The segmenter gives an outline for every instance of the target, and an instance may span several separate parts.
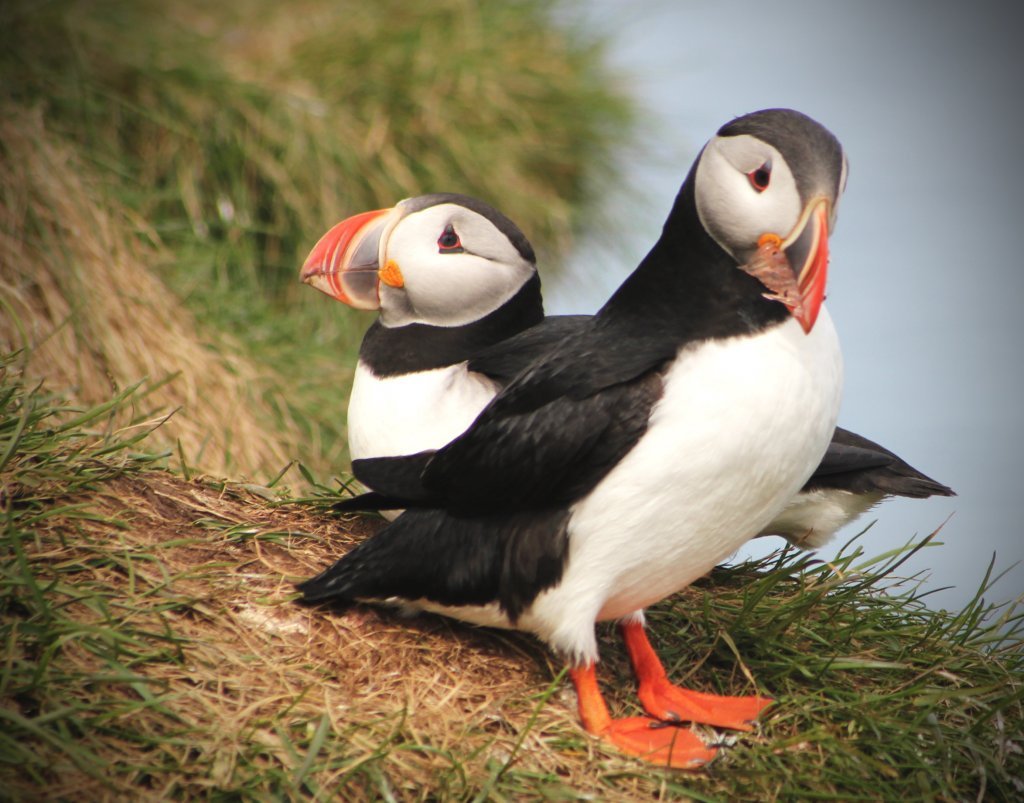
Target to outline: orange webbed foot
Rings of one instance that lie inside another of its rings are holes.
[[[651,763],[672,769],[695,770],[701,769],[715,757],[717,749],[705,746],[697,735],[686,729],[645,717],[630,717],[610,720],[604,730],[596,735],[614,745],[619,751]]]
[[[675,685],[668,680],[665,670],[650,644],[642,622],[630,621],[623,624],[621,629],[638,682],[638,695],[646,712],[657,719],[671,722],[686,721],[718,727],[746,731],[752,730],[753,724],[761,712],[774,701],[770,698],[758,696],[723,696],[689,690]]]
[[[638,695],[645,710],[652,716],[660,720],[671,721],[688,721],[718,727],[746,731],[752,730],[755,721],[763,710],[774,702],[771,698],[756,696],[723,696],[700,692],[676,686],[663,677],[640,682]]]
[[[570,669],[570,676],[577,691],[580,715],[586,730],[613,745],[623,753],[669,768],[692,770],[699,769],[713,759],[718,750],[706,746],[697,735],[686,729],[646,717],[633,717],[612,719],[598,687],[594,664]]]

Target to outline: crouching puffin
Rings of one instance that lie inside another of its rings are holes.
[[[682,689],[670,683],[646,636],[642,610],[696,580],[763,528],[816,470],[832,437],[841,391],[841,356],[835,329],[822,305],[828,260],[828,240],[846,171],[842,147],[826,128],[796,111],[776,109],[754,113],[725,124],[703,149],[676,198],[658,242],[606,304],[574,333],[541,354],[496,395],[464,434],[422,460],[422,471],[397,475],[389,492],[401,497],[407,511],[321,574],[298,585],[304,599],[403,603],[477,624],[513,628],[536,634],[567,662],[585,728],[629,754],[675,768],[700,767],[716,754],[690,731],[670,726],[680,719],[745,730],[770,701],[766,696],[723,697]],[[649,716],[612,719],[597,685],[595,621],[619,620],[639,683],[639,697]]]
[[[545,319],[534,252],[527,238],[511,220],[484,202],[458,194],[432,194],[405,199],[392,208],[362,213],[338,223],[319,240],[302,267],[301,280],[356,309],[379,310],[379,317],[368,330],[361,345],[348,410],[349,447],[352,459],[409,454],[444,445],[463,432],[498,391],[500,384],[483,373],[466,369],[468,358],[529,328],[534,339],[557,339],[560,327],[573,316]]]
[[[406,199],[392,208],[357,214],[335,225],[318,241],[303,265],[301,279],[334,298],[359,309],[379,310],[379,318],[367,332],[362,345],[349,404],[348,426],[354,475],[372,489],[382,469],[368,460],[440,448],[466,429],[493,396],[540,353],[582,327],[589,316],[544,316],[534,252],[523,232],[502,213],[480,200],[457,194],[433,194]],[[953,492],[910,466],[884,447],[838,427],[823,461],[808,482],[760,534],[778,535],[803,548],[818,548],[841,529],[891,494],[919,498]],[[369,494],[338,504],[339,511],[381,509],[392,519],[380,494]],[[384,475],[397,469],[389,464]]]

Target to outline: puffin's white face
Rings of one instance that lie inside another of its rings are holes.
[[[752,135],[715,137],[704,149],[697,167],[695,193],[697,210],[702,224],[715,241],[739,262],[745,262],[756,249],[761,235],[767,232],[777,233],[783,238],[796,227],[804,208],[796,182],[788,164],[776,148]]]
[[[523,257],[505,234],[483,215],[456,203],[442,203],[401,216],[390,230],[383,233],[380,243],[381,282],[380,291],[381,319],[386,326],[399,326],[415,322],[450,327],[475,321],[497,309],[516,294],[535,272],[535,266]]]
[[[481,319],[511,299],[536,273],[531,246],[511,221],[486,204],[466,196],[447,194],[420,196],[404,200],[392,208],[360,213],[336,224],[317,242],[302,268],[301,279],[334,298],[357,309],[379,310],[382,323],[391,328],[415,323],[454,328]]]

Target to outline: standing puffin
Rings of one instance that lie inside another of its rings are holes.
[[[723,126],[703,150],[684,182],[657,243],[601,310],[570,336],[540,355],[497,394],[466,432],[424,460],[422,472],[393,478],[407,511],[319,575],[298,585],[304,599],[404,603],[478,624],[520,629],[535,634],[567,661],[585,728],[631,755],[674,767],[691,768],[708,762],[716,753],[689,730],[663,726],[681,719],[745,730],[771,700],[757,696],[720,698],[671,685],[646,636],[642,610],[702,576],[764,527],[813,474],[831,440],[839,405],[842,369],[838,337],[822,305],[835,207],[845,181],[846,163],[840,143],[821,125],[794,110],[775,109],[748,114]],[[595,621],[620,620],[647,717],[612,719],[597,685]]]
[[[510,219],[480,200],[458,194],[433,194],[406,199],[393,208],[357,214],[335,225],[317,242],[304,264],[300,278],[333,298],[360,309],[379,310],[379,318],[368,330],[361,348],[349,406],[348,425],[354,475],[371,489],[380,470],[366,460],[440,448],[465,430],[494,395],[541,352],[582,327],[589,316],[544,316],[534,252],[527,238]],[[837,427],[824,459],[808,482],[760,534],[778,535],[803,548],[819,548],[839,530],[892,494],[920,498],[953,491],[921,473],[878,444]],[[339,510],[382,509],[380,493],[340,503]]]

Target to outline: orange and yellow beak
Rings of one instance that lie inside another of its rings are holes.
[[[390,262],[381,267],[381,240],[389,226],[393,209],[383,209],[357,214],[333,226],[316,244],[305,261],[300,274],[301,281],[356,309],[375,310],[380,308],[379,285],[382,280],[393,286],[402,286],[401,274],[396,264]]]
[[[809,203],[803,212],[797,225],[791,233],[781,244],[796,279],[797,288],[796,299],[784,302],[807,334],[811,331],[818,316],[825,294],[829,256],[828,242],[829,230],[829,204],[827,200],[820,198]]]

